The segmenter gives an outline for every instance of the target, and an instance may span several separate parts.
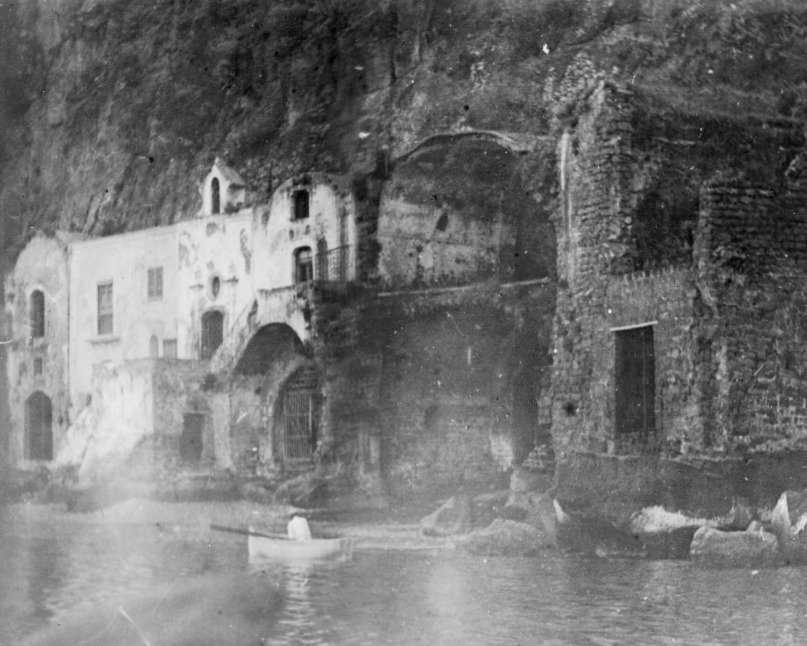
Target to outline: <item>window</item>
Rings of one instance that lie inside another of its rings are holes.
[[[309,218],[309,192],[303,188],[302,190],[298,190],[293,193],[293,220],[299,220]]]
[[[31,293],[29,307],[31,336],[34,338],[40,338],[44,336],[45,332],[45,308],[44,293],[40,290],[36,290]]]
[[[650,440],[655,430],[655,377],[653,327],[649,324],[639,327],[615,331],[615,436],[628,443],[645,444]]]
[[[97,289],[97,329],[98,335],[107,335],[113,333],[113,285],[112,281],[98,284]]]
[[[39,357],[35,357],[33,361],[33,372],[35,376],[43,375],[43,358]]]
[[[201,352],[201,358],[206,360],[212,358],[218,348],[221,344],[223,339],[223,313],[216,310],[211,310],[203,314],[202,319]]]
[[[161,300],[163,296],[163,267],[154,267],[147,270],[147,294],[149,300]]]
[[[301,247],[294,251],[294,282],[297,284],[310,282],[313,278],[313,268],[312,255],[310,247]]]
[[[211,299],[214,300],[217,298],[220,292],[221,284],[221,280],[219,276],[212,276],[210,283],[210,291]]]
[[[149,356],[152,358],[158,358],[159,354],[159,343],[158,339],[156,335],[151,335],[149,342]]]
[[[163,339],[163,357],[166,358],[173,359],[177,358],[177,339]]]
[[[213,178],[211,181],[211,214],[220,214],[220,184],[218,178]]]
[[[37,390],[26,400],[25,407],[26,458],[33,460],[51,460],[53,456],[52,415],[51,400],[43,393]]]
[[[317,241],[317,280],[328,280],[328,266],[329,258],[327,244],[324,238],[319,238]]]

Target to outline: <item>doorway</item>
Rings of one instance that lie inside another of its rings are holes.
[[[647,325],[615,332],[615,439],[638,444],[647,444],[655,432],[655,372],[653,326]]]
[[[183,417],[183,426],[182,433],[180,437],[179,450],[181,461],[188,463],[197,463],[201,460],[203,448],[203,434],[205,422],[205,415],[201,413],[186,413]]]
[[[36,391],[25,402],[26,458],[32,460],[53,460],[52,408],[51,401],[42,391]]]
[[[211,358],[222,343],[223,337],[223,312],[216,310],[211,310],[203,314],[202,319],[201,350],[201,359],[206,360]]]

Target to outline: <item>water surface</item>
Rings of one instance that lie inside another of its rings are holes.
[[[349,562],[316,565],[268,564],[248,567],[243,537],[213,534],[209,541],[183,539],[182,532],[141,524],[82,522],[80,518],[31,519],[0,513],[0,644],[241,644],[730,644],[802,644],[807,630],[807,588],[804,569],[710,570],[685,562],[589,558],[553,554],[538,559],[471,557],[452,552],[357,551]]]

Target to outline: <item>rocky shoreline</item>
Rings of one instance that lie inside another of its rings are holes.
[[[700,517],[656,505],[635,510],[622,523],[602,515],[565,509],[555,496],[551,477],[546,469],[516,468],[511,474],[509,488],[482,492],[458,491],[455,495],[431,504],[432,512],[424,516],[420,511],[427,502],[392,508],[380,501],[349,492],[341,496],[321,497],[327,484],[309,476],[293,479],[274,489],[266,482],[244,482],[228,477],[185,478],[161,487],[150,484],[126,482],[80,490],[52,482],[46,473],[28,473],[3,489],[8,510],[28,518],[66,522],[142,523],[153,525],[158,533],[190,540],[211,540],[211,524],[281,533],[291,512],[307,514],[316,534],[350,536],[358,549],[453,549],[480,556],[539,556],[552,551],[606,557],[658,559],[688,559],[708,567],[770,567],[789,564],[807,564],[807,493],[784,491],[774,508],[754,508],[740,498],[724,516]]]

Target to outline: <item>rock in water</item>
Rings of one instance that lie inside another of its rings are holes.
[[[471,504],[469,498],[465,495],[458,495],[451,498],[440,507],[420,521],[421,531],[425,536],[446,536],[468,532],[471,527]]]
[[[772,529],[778,539],[780,548],[784,557],[788,563],[807,563],[807,492],[786,491],[780,496],[772,513],[771,520]]]
[[[522,467],[516,467],[513,471],[510,482],[510,493],[506,505],[526,508],[525,499],[530,492],[543,491],[550,487],[552,478],[551,475]]]
[[[553,547],[553,540],[533,525],[510,520],[496,519],[486,528],[474,531],[458,541],[457,547],[470,553],[485,556],[531,556],[543,549]]]
[[[728,532],[706,527],[702,527],[695,532],[690,548],[690,555],[692,559],[706,565],[721,567],[768,567],[780,564],[781,558],[776,537],[755,523],[748,530]]]
[[[631,533],[641,542],[647,558],[656,559],[687,559],[690,554],[690,546],[694,535],[698,528],[704,526],[713,526],[715,522],[707,519],[691,517],[678,512],[670,512],[660,506],[652,506],[643,509],[632,516],[630,523]]]

